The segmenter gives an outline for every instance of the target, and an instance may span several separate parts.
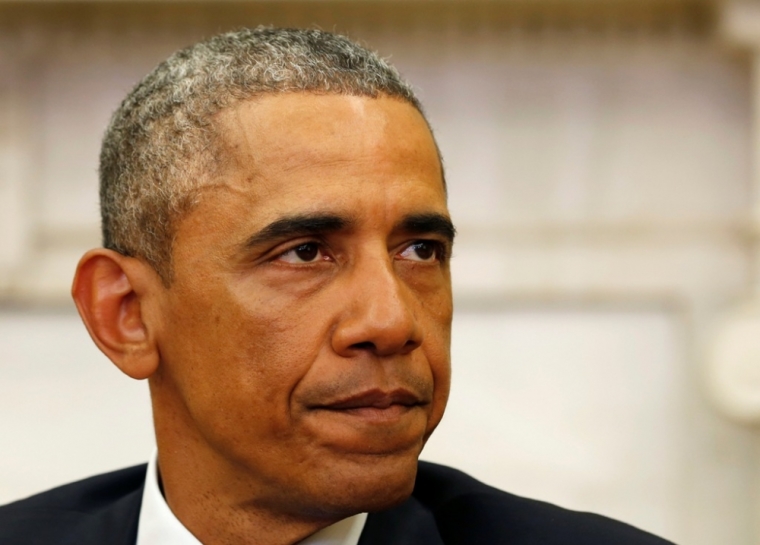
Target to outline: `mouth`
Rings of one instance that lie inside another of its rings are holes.
[[[388,391],[377,389],[372,389],[312,407],[313,409],[331,412],[373,421],[395,420],[416,408],[426,405],[427,401],[411,391],[404,389],[399,389]]]
[[[414,388],[388,388],[376,387],[353,392],[343,395],[325,397],[305,406],[307,410],[307,424],[317,441],[333,451],[344,453],[366,455],[418,455],[424,443],[424,436],[428,428],[432,398]]]
[[[395,405],[407,406],[409,407],[423,404],[423,400],[409,390],[403,389],[398,389],[388,392],[378,389],[374,389],[354,394],[349,396],[323,405],[321,408],[336,410],[344,410],[360,408],[368,408],[385,409]]]

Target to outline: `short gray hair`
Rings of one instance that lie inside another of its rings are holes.
[[[165,285],[169,286],[172,277],[171,256],[176,223],[193,206],[196,190],[222,163],[212,120],[214,114],[240,101],[270,93],[304,92],[374,97],[385,95],[403,100],[423,112],[411,87],[396,70],[376,54],[342,36],[314,29],[281,29],[259,27],[222,34],[177,52],[159,65],[131,91],[114,114],[105,134],[100,155],[100,193],[103,245],[124,255],[142,258],[157,271]]]

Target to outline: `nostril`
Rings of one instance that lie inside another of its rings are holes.
[[[367,341],[364,342],[356,343],[350,346],[352,348],[360,350],[376,350],[376,347],[374,343]]]

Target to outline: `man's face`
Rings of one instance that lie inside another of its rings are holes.
[[[392,99],[294,93],[257,98],[224,111],[217,120],[228,161],[219,177],[200,191],[197,206],[179,223],[173,255],[174,281],[161,297],[156,313],[161,316],[156,334],[162,365],[151,381],[160,449],[189,445],[206,467],[265,507],[323,516],[382,508],[411,493],[419,452],[443,415],[450,384],[449,346],[452,303],[448,258],[451,234],[439,160],[432,136],[420,114],[408,104]]]

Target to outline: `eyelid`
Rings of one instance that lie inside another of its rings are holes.
[[[297,239],[288,241],[278,245],[269,252],[267,254],[266,261],[272,262],[276,261],[284,255],[297,249],[301,246],[308,244],[313,244],[317,245],[320,252],[324,256],[332,258],[329,254],[328,247],[324,241],[318,237],[310,236],[306,235]]]
[[[451,249],[451,244],[447,241],[434,238],[419,238],[404,244],[395,255],[398,255],[408,250],[418,244],[429,244],[434,247],[435,257],[435,261],[442,263],[446,263],[450,257]]]

